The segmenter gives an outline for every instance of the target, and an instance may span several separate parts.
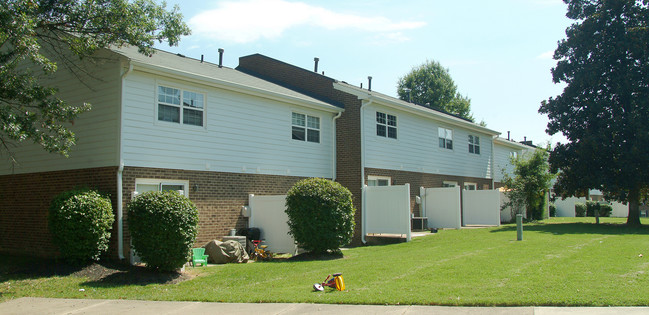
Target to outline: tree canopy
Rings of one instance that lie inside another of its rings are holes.
[[[427,61],[421,65],[415,67],[407,74],[399,79],[397,86],[397,92],[400,99],[422,105],[426,105],[432,108],[444,111],[464,118],[473,121],[473,118],[470,112],[470,99],[462,95],[457,91],[457,87],[449,74],[449,70],[436,61]]]
[[[166,12],[165,4],[159,5],[151,0],[6,0],[0,8],[0,151],[11,153],[11,147],[29,140],[42,146],[45,150],[67,156],[75,141],[75,136],[68,126],[79,114],[90,110],[90,104],[70,104],[56,97],[57,89],[43,85],[43,78],[54,74],[61,65],[73,71],[81,71],[76,64],[83,59],[89,59],[96,50],[114,45],[118,46],[127,44],[136,46],[142,54],[153,54],[153,43],[166,41],[171,45],[177,45],[181,36],[189,34],[189,29],[184,22],[177,6]]]
[[[608,197],[629,203],[628,225],[640,225],[638,205],[641,197],[641,192],[649,182],[649,95],[649,0],[564,0],[568,5],[567,17],[577,21],[566,30],[567,37],[559,42],[554,54],[557,65],[552,70],[553,81],[567,83],[562,94],[542,102],[539,112],[548,115],[549,121],[546,133],[551,135],[562,132],[570,142],[564,144],[557,144],[550,154],[551,171],[560,172],[554,190],[562,196],[574,195],[589,189],[601,189]]]
[[[537,148],[536,150],[523,156],[511,157],[511,162],[514,167],[513,174],[510,175],[503,170],[503,184],[507,188],[506,193],[510,200],[502,207],[516,209],[524,208],[528,219],[533,220],[540,220],[544,219],[546,195],[551,186],[551,182],[553,175],[549,172],[548,157],[548,150]]]

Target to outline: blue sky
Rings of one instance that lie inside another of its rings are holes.
[[[471,0],[459,1],[437,0],[368,1],[362,0],[297,1],[291,0],[167,0],[168,7],[177,3],[193,33],[183,39],[177,48],[161,44],[158,48],[196,58],[204,55],[207,61],[218,63],[218,48],[225,49],[224,66],[236,67],[240,56],[258,53],[307,69],[313,69],[313,57],[319,57],[319,71],[324,71],[327,76],[353,84],[367,86],[367,76],[372,76],[372,89],[396,97],[396,83],[400,77],[427,60],[436,60],[449,70],[460,93],[471,98],[471,109],[477,121],[484,120],[489,128],[501,132],[504,138],[509,130],[513,139],[522,141],[524,137],[537,143],[565,141],[562,135],[549,136],[545,132],[547,118],[537,113],[541,101],[561,93],[563,86],[552,83],[550,70],[555,64],[552,54],[559,40],[565,37],[565,29],[573,22],[565,17],[566,5],[560,0]]]

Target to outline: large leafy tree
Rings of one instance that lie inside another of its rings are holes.
[[[56,97],[57,90],[43,83],[45,78],[54,74],[61,65],[76,74],[84,71],[79,65],[81,59],[91,60],[96,50],[114,45],[130,44],[138,47],[142,54],[153,54],[153,43],[166,41],[171,45],[176,45],[182,35],[189,35],[189,30],[176,6],[170,12],[165,9],[166,4],[159,5],[150,0],[6,0],[0,7],[0,152],[11,153],[11,146],[30,140],[42,146],[45,150],[67,156],[75,141],[74,133],[67,127],[78,115],[90,109],[90,104],[69,104]]]
[[[415,67],[407,74],[399,79],[397,86],[397,92],[400,99],[418,104],[430,106],[435,109],[441,110],[474,121],[470,111],[470,98],[461,95],[457,90],[457,87],[450,75],[448,69],[443,67],[438,61],[427,61],[424,63]]]
[[[550,156],[551,169],[560,173],[554,190],[563,196],[574,195],[591,188],[601,189],[608,196],[629,203],[628,225],[640,225],[639,214],[639,203],[642,191],[649,182],[649,98],[649,0],[564,0],[568,5],[567,17],[577,21],[566,30],[567,38],[560,41],[554,55],[557,65],[552,70],[553,81],[567,83],[563,93],[542,103],[539,111],[549,116],[547,132],[551,135],[562,132],[570,142],[564,144],[557,144]]]

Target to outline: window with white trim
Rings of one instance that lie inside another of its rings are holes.
[[[368,176],[368,186],[391,186],[391,177],[383,176],[370,176],[372,175]]]
[[[320,142],[320,119],[319,117],[302,114],[294,112],[292,114],[292,139],[296,140],[303,141],[318,143]]]
[[[443,181],[442,187],[457,187],[458,185],[458,183],[454,181]]]
[[[148,191],[175,191],[185,196],[188,196],[189,181],[168,180],[158,179],[136,179],[135,191],[133,197]]]
[[[376,111],[376,123],[377,121],[376,130],[377,136],[386,137],[390,138],[397,139],[397,118],[396,116]]]
[[[478,184],[474,183],[465,182],[464,185],[464,190],[477,190],[477,185]]]
[[[163,121],[187,125],[204,126],[204,113],[205,95],[203,94],[165,86],[158,86],[158,120]]]
[[[478,154],[479,156],[480,152],[480,140],[479,136],[472,135],[468,135],[468,147],[469,153]]]
[[[450,129],[439,127],[438,130],[439,143],[439,147],[452,150],[453,148],[453,131]]]
[[[510,151],[510,157],[514,158],[515,160],[518,156],[518,152],[514,151]]]

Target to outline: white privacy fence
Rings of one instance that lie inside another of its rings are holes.
[[[570,197],[563,200],[559,196],[554,202],[556,208],[556,217],[576,217],[575,208],[575,203],[586,203],[586,198],[582,197]],[[628,206],[616,201],[610,201],[606,203],[608,203],[612,206],[612,210],[611,217],[628,217]]]
[[[411,238],[410,190],[410,184],[405,185],[387,186],[363,186],[362,233],[363,242],[367,234],[397,234],[406,236],[408,242]]]
[[[423,191],[423,196],[420,196],[422,201],[422,209],[424,209],[422,216],[428,217],[428,228],[453,228],[457,229],[461,228],[461,212],[460,191],[460,187],[446,187],[444,188],[420,188],[420,195]]]
[[[465,190],[462,195],[463,205],[463,221],[464,225],[500,225],[501,220],[500,215],[501,200],[500,192],[496,190]]]
[[[250,216],[249,219],[249,226],[259,228],[261,232],[261,238],[265,240],[265,244],[268,245],[268,250],[277,253],[294,253],[296,248],[293,237],[289,235],[288,217],[285,211],[285,201],[286,195],[261,196],[257,196],[250,194],[249,199]]]

